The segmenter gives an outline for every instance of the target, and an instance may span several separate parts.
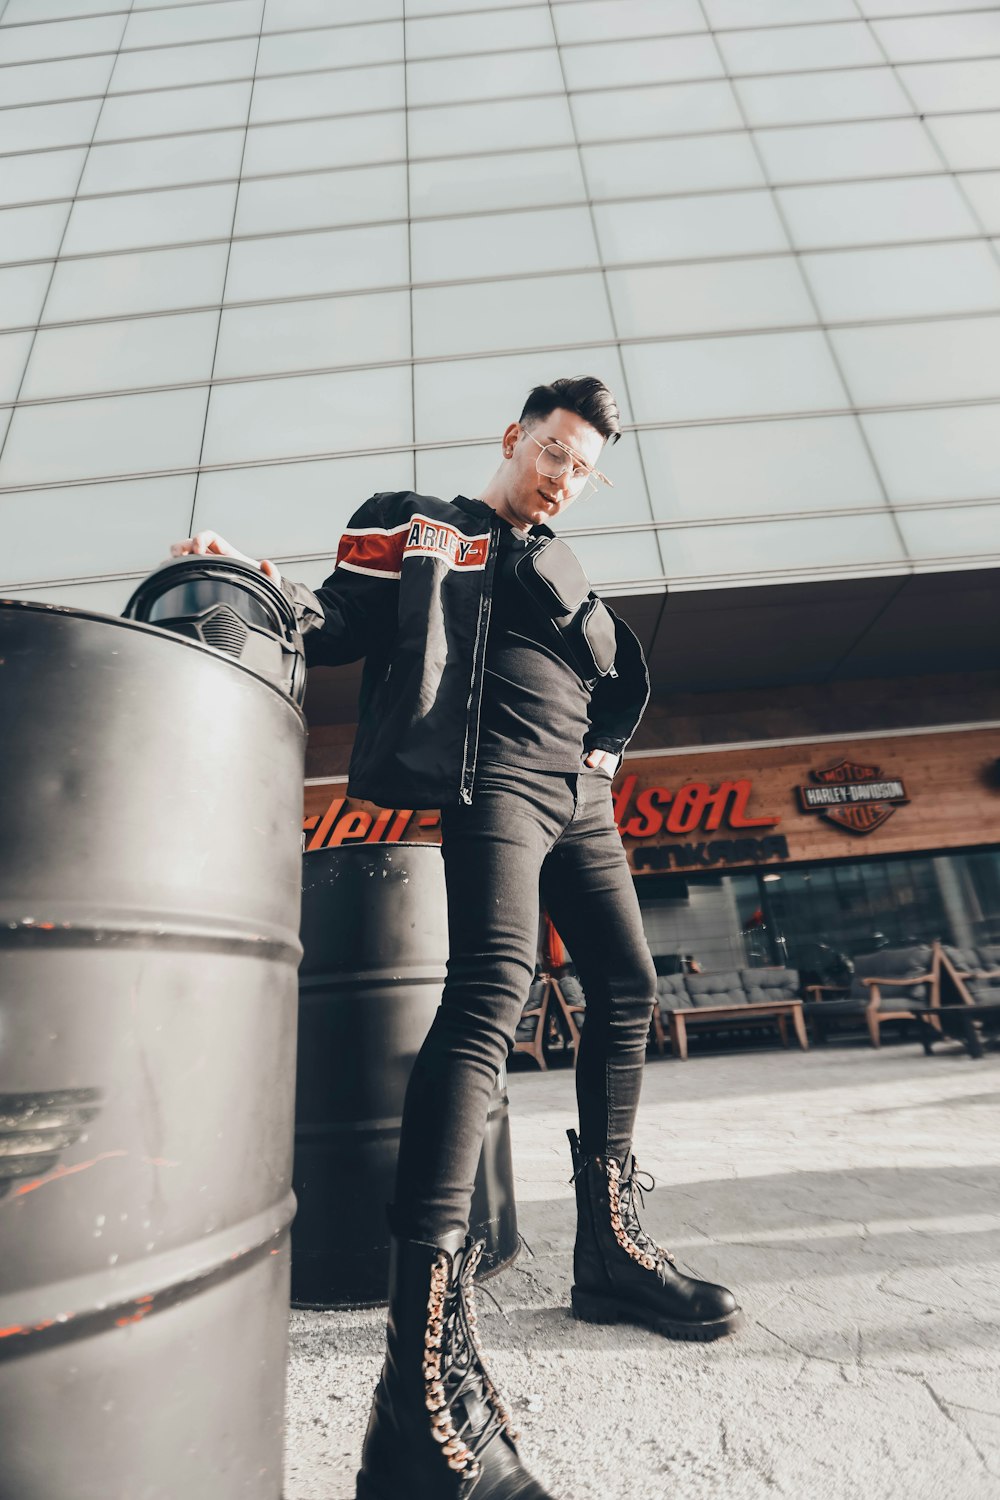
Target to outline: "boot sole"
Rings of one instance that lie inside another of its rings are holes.
[[[679,1340],[705,1342],[721,1338],[740,1329],[744,1321],[742,1310],[738,1308],[723,1318],[702,1322],[674,1321],[649,1310],[610,1298],[573,1289],[571,1295],[572,1313],[575,1318],[589,1323],[612,1324],[621,1322],[638,1323],[664,1336]],[[359,1500],[367,1499],[359,1491]]]

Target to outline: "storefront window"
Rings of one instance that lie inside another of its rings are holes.
[[[805,982],[836,982],[850,977],[850,961],[857,955],[891,947],[908,947],[937,939],[964,948],[1000,941],[1000,848],[969,852],[830,862],[824,865],[771,868],[725,875],[705,874],[653,876],[636,880],[647,936],[659,971],[670,972],[693,962],[706,971],[780,964],[799,969]]]

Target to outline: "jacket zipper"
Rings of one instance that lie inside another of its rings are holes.
[[[485,652],[492,598],[492,587],[499,530],[499,525],[491,519],[490,535],[477,623],[473,657],[473,669],[467,708],[467,718],[460,795],[462,803],[470,805],[473,799],[473,787],[477,757],[484,679]],[[473,735],[473,719],[475,726]]]

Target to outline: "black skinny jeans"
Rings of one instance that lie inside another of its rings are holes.
[[[551,773],[492,766],[477,771],[473,803],[442,811],[442,837],[449,910],[450,954],[442,1002],[412,1070],[404,1105],[393,1220],[397,1234],[431,1242],[453,1230],[467,1231],[475,1177],[497,1072],[508,1055],[534,974],[540,894],[577,967],[588,1003],[575,1073],[583,1151],[624,1156],[631,1145],[655,990],[655,974],[625,853],[614,822],[610,779],[602,772]]]

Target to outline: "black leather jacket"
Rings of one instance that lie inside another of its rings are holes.
[[[282,589],[295,606],[308,664],[339,665],[365,657],[358,726],[349,769],[348,794],[383,806],[438,807],[472,799],[493,579],[501,522],[484,502],[459,496],[453,502],[405,491],[374,494],[352,517],[340,543],[335,570],[316,591],[282,577]],[[601,749],[620,755],[637,726],[649,697],[648,674],[640,645],[631,629],[613,614],[616,638],[615,675],[594,680],[585,750]],[[533,535],[552,536],[547,526],[534,526]]]

